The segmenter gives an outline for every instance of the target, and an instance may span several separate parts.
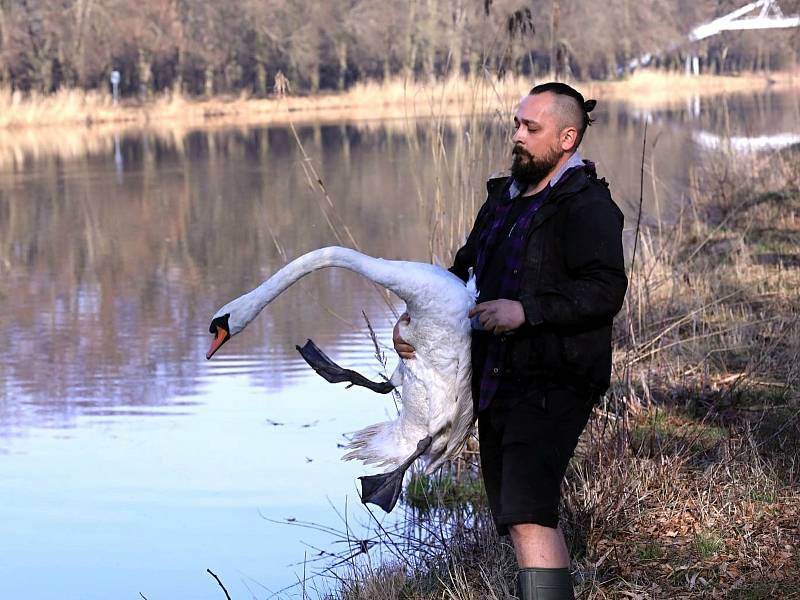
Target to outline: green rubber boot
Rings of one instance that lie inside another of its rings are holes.
[[[575,600],[572,581],[569,569],[565,568],[525,568],[519,570],[517,584],[518,596],[520,600]]]

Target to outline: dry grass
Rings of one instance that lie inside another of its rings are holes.
[[[342,93],[322,93],[312,96],[297,96],[254,98],[244,94],[232,97],[192,98],[166,93],[146,102],[126,99],[115,107],[109,94],[96,91],[64,90],[45,96],[35,93],[24,95],[17,91],[0,90],[0,129],[15,129],[55,125],[88,126],[104,123],[125,123],[143,125],[165,120],[196,126],[211,122],[237,125],[312,121],[317,122],[336,122],[355,119],[401,119],[433,116],[457,116],[476,111],[485,114],[502,102],[516,102],[530,87],[529,81],[521,78],[508,77],[500,81],[492,80],[489,85],[484,85],[489,79],[474,81],[463,78],[454,78],[429,84],[396,80],[385,83],[368,82],[359,84]]]
[[[618,321],[617,385],[584,442],[583,453],[568,477],[565,507],[584,598],[789,598],[800,597],[799,544],[800,482],[800,372],[800,299],[797,294],[800,277],[796,257],[800,256],[800,196],[797,185],[800,174],[796,150],[780,155],[755,157],[745,166],[741,157],[719,157],[713,168],[697,172],[691,203],[667,233],[645,232],[639,264],[635,265],[625,309]],[[725,165],[738,164],[735,173]]]
[[[798,149],[752,159],[746,167],[741,157],[718,160],[712,170],[697,171],[691,201],[673,225],[644,231],[626,305],[617,321],[614,385],[584,434],[565,481],[562,521],[571,550],[578,598],[734,598],[739,599],[800,598],[800,370],[800,202]],[[448,496],[429,500],[433,510],[416,514],[402,534],[409,556],[426,558],[366,569],[355,565],[330,597],[357,600],[379,598],[439,599],[508,598],[513,590],[514,558],[506,540],[498,540],[480,499],[453,509],[451,484],[441,487]],[[737,170],[724,169],[736,159]],[[431,538],[430,530],[448,532]]]
[[[437,229],[431,240],[430,256],[439,262],[459,242],[463,231],[469,229],[483,183],[471,177],[489,171],[503,143],[488,146],[483,140],[502,140],[517,102],[533,83],[529,79],[508,77],[500,82],[488,77],[474,80],[455,79],[429,84],[396,80],[386,83],[369,82],[358,84],[343,94],[322,94],[317,96],[256,99],[243,96],[203,100],[165,94],[145,103],[128,100],[115,107],[108,94],[95,91],[65,90],[46,96],[0,90],[0,168],[23,163],[26,157],[56,156],[69,159],[95,153],[113,151],[114,137],[133,131],[171,140],[179,149],[187,132],[193,129],[292,123],[356,122],[367,128],[372,121],[407,131],[416,127],[417,119],[433,119],[434,138],[420,140],[415,149],[427,159],[435,161],[442,176],[433,195],[424,190],[422,201],[438,203]],[[685,102],[691,96],[761,90],[769,83],[761,76],[687,78],[681,75],[641,72],[624,81],[575,83],[589,97],[624,100],[634,107],[646,104],[649,108]],[[449,157],[441,140],[450,128],[469,132],[455,140]],[[787,74],[774,74],[770,81],[780,87],[797,85],[800,79]],[[487,129],[496,129],[499,135],[486,136]]]
[[[748,73],[734,76],[730,75],[723,76],[709,75],[691,76],[644,69],[621,81],[589,81],[581,86],[585,96],[610,100],[623,100],[639,108],[653,109],[681,104],[694,97],[713,96],[736,93],[783,89],[794,89],[800,86],[800,72],[780,72],[769,74]]]
[[[64,89],[50,95],[27,94],[0,89],[0,130],[62,126],[83,127],[106,123],[146,125],[159,121],[180,122],[186,126],[197,126],[213,122],[235,125],[313,121],[318,122],[371,119],[404,119],[416,117],[440,117],[492,113],[497,107],[513,105],[535,83],[528,77],[508,76],[501,80],[486,76],[474,80],[463,77],[428,83],[398,79],[383,83],[371,81],[359,83],[343,93],[322,93],[312,96],[288,96],[284,98],[253,98],[245,94],[230,97],[192,98],[166,93],[145,102],[127,99],[115,106],[108,91]],[[751,74],[739,76],[704,76],[694,77],[643,70],[622,81],[594,82],[574,82],[589,97],[624,100],[650,108],[680,102],[696,96],[763,90],[768,87],[796,87],[800,81],[796,74],[776,73],[769,76]]]

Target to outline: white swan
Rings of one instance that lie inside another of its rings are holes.
[[[471,384],[470,327],[468,312],[474,306],[476,295],[474,278],[467,284],[445,269],[426,263],[384,260],[341,247],[329,247],[310,252],[292,261],[252,291],[228,303],[217,311],[212,319],[210,331],[215,336],[207,354],[208,359],[229,339],[240,332],[276,297],[300,278],[318,269],[329,267],[342,267],[358,273],[391,290],[405,301],[410,322],[400,324],[402,337],[415,347],[415,360],[401,360],[388,383],[375,383],[352,371],[343,369],[334,363],[309,340],[303,348],[298,347],[305,360],[322,376],[332,382],[346,381],[384,393],[401,386],[401,408],[396,419],[369,426],[355,433],[343,459],[359,459],[366,464],[389,465],[397,468],[386,474],[362,477],[362,501],[375,503],[388,512],[394,507],[401,489],[404,471],[421,455],[426,462],[426,472],[431,473],[445,461],[459,455],[473,424]]]

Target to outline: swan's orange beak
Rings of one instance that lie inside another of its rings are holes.
[[[205,358],[210,359],[216,352],[230,337],[229,333],[226,328],[220,325],[215,325],[216,331],[214,332],[215,336],[211,344]]]

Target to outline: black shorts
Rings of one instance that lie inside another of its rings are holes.
[[[580,436],[588,421],[596,395],[557,388],[513,397],[499,395],[479,416],[479,435],[482,472],[491,511],[499,534],[507,534],[509,525],[528,523],[537,524],[553,528],[557,527],[561,483]]]

